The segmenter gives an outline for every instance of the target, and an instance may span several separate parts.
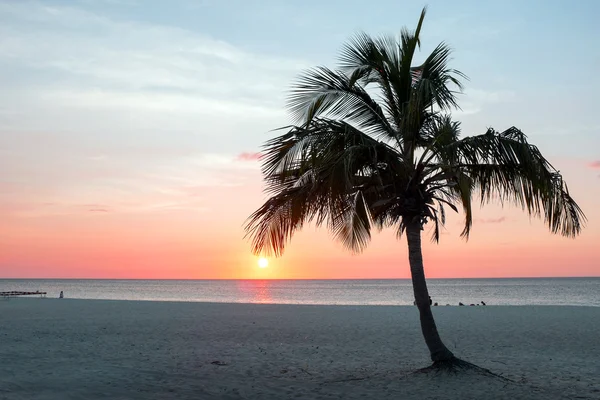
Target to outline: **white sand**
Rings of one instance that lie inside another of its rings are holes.
[[[410,373],[429,364],[427,351],[420,333],[416,308],[392,306],[307,306],[105,301],[58,299],[12,299],[0,302],[0,399],[301,399],[600,399],[600,308],[572,307],[439,307],[433,309],[443,338],[457,355],[508,378],[513,382],[477,375],[435,376]],[[227,365],[213,365],[214,360]]]

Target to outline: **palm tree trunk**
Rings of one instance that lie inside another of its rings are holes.
[[[452,352],[444,345],[439,336],[430,305],[428,291],[424,271],[421,247],[421,224],[417,222],[409,222],[406,226],[406,231],[409,253],[409,261],[415,299],[420,315],[420,319],[422,332],[430,352],[431,358],[434,363],[442,361],[450,361],[455,358]]]

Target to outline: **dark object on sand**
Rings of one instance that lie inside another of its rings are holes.
[[[60,291],[59,297],[60,299],[64,298],[64,294],[63,291]]]
[[[486,303],[483,301],[481,301],[481,305],[486,306]]]
[[[458,305],[460,306],[464,306],[465,305],[461,302],[460,301]]]

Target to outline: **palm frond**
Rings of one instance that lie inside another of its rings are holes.
[[[332,215],[329,221],[329,228],[333,233],[335,238],[341,241],[343,245],[354,253],[358,253],[364,250],[368,244],[371,238],[371,219],[369,209],[365,201],[362,191],[359,190],[350,197],[350,201],[346,203],[346,208],[339,210],[339,213]]]
[[[310,202],[311,198],[307,185],[302,187],[285,190],[272,196],[258,209],[249,217],[246,223],[246,237],[252,237],[252,251],[256,254],[261,254],[281,256],[286,244],[297,230],[301,229],[305,221],[310,221],[317,210],[314,204]]]
[[[382,97],[383,108],[397,129],[401,118],[399,111],[398,103],[390,81],[397,73],[397,60],[395,40],[390,37],[373,38],[365,33],[359,33],[344,46],[340,55],[340,66],[343,71],[352,76],[365,88],[374,84],[382,93]]]
[[[420,72],[420,76],[414,87],[416,95],[411,97],[411,100],[415,99],[425,108],[436,106],[445,111],[455,108],[459,108],[456,95],[462,92],[463,86],[461,79],[468,79],[466,75],[459,71],[448,67],[452,50],[449,46],[442,42],[430,54],[422,65],[416,68]]]
[[[404,105],[402,125],[400,128],[407,152],[412,152],[423,143],[422,132],[421,128],[435,119],[437,112],[444,112],[458,107],[457,94],[461,92],[463,87],[460,78],[466,79],[466,76],[459,71],[448,67],[451,51],[449,47],[441,42],[432,52],[421,66],[414,68],[420,72],[410,91],[411,94]]]
[[[465,225],[460,235],[468,239],[473,222],[472,213],[472,202],[473,180],[470,176],[459,171],[456,176],[456,185],[452,185],[450,188],[452,192],[456,193],[459,200],[463,207],[463,211],[465,215]]]
[[[440,115],[436,114],[431,116],[422,127],[419,136],[419,140],[417,144],[424,149],[424,150],[417,164],[428,164],[432,159],[436,157],[444,163],[449,165],[455,162],[455,158],[456,152],[454,152],[450,145],[459,139],[461,133],[460,122],[452,121],[450,115]]]
[[[325,117],[333,118],[350,122],[368,132],[375,135],[382,135],[393,136],[394,132],[380,106],[357,81],[358,79],[356,75],[346,76],[343,72],[331,70],[325,67],[318,67],[311,70],[305,71],[298,79],[289,95],[288,102],[288,108],[297,121],[304,124],[309,124],[314,118]]]
[[[472,185],[479,193],[482,204],[497,200],[501,202],[507,201],[522,208],[531,215],[542,217],[553,233],[559,233],[566,236],[574,236],[580,233],[586,218],[582,211],[570,195],[561,175],[543,156],[537,147],[528,143],[526,136],[518,128],[513,127],[503,132],[497,132],[490,128],[484,135],[468,137],[447,145],[440,154],[440,160],[449,152],[454,152],[456,162],[450,165],[437,165],[442,172],[435,180],[448,182],[449,177],[460,180],[463,175],[468,176],[472,181]],[[463,234],[468,235],[467,225]],[[452,188],[455,192],[459,185]]]
[[[250,217],[246,224],[246,236],[253,237],[253,252],[281,255],[285,245],[296,230],[301,228],[305,222],[314,220],[317,225],[326,222],[335,235],[356,252],[361,252],[368,242],[371,226],[367,197],[371,198],[391,170],[397,170],[405,165],[394,148],[374,139],[347,123],[328,119],[315,119],[307,126],[294,126],[286,133],[266,143],[263,155],[263,172],[267,186],[265,190],[272,197]]]
[[[426,13],[426,6],[422,10],[417,26],[414,32],[410,32],[405,28],[401,29],[400,42],[397,47],[400,53],[400,59],[399,72],[397,78],[393,83],[395,93],[398,99],[398,103],[401,107],[409,101],[414,81],[414,70],[412,66],[415,51],[420,45],[420,34]]]

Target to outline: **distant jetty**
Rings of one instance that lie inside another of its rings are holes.
[[[5,292],[0,292],[0,296],[6,298],[10,297],[23,296],[35,295],[39,295],[42,297],[46,297],[47,292],[35,291],[36,292],[18,291],[9,291]]]

